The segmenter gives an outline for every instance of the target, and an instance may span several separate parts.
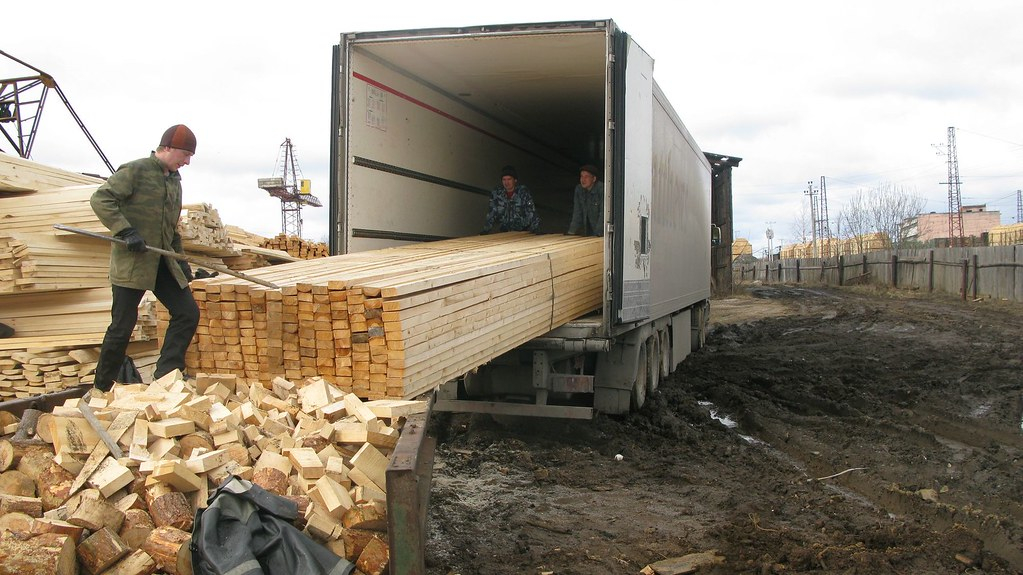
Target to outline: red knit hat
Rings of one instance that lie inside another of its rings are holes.
[[[178,124],[167,129],[164,133],[160,141],[160,146],[174,148],[184,150],[194,154],[196,149],[196,138],[192,131],[186,126],[182,124]]]

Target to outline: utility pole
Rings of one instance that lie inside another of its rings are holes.
[[[803,193],[810,197],[811,217],[811,239],[812,257],[814,258],[818,257],[817,232],[817,195],[818,191],[813,189],[813,181],[808,181],[808,189]]]

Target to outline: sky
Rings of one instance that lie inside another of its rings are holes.
[[[733,173],[734,236],[748,238],[756,255],[795,241],[808,208],[809,188],[819,189],[824,177],[829,217],[834,221],[854,194],[892,185],[924,200],[927,212],[948,212],[948,127],[954,127],[962,205],[985,204],[1007,224],[1017,222],[1017,191],[1023,187],[1023,5],[1014,0],[986,0],[970,3],[946,0],[775,1],[749,0],[714,2],[688,0],[463,2],[219,2],[183,0],[165,3],[41,0],[8,10],[0,35],[0,49],[52,76],[113,166],[148,155],[167,126],[184,122],[197,134],[198,146],[191,165],[182,170],[185,203],[210,203],[224,222],[266,237],[282,231],[280,202],[255,186],[258,178],[274,176],[282,143],[290,137],[300,171],[325,206],[303,208],[303,237],[319,242],[327,240],[331,47],[347,32],[553,21],[612,19],[654,58],[654,76],[703,151],[743,158]],[[64,169],[104,175],[110,173],[56,94],[50,91],[32,151],[32,160]],[[36,73],[0,55],[0,79]],[[13,148],[0,137],[0,150],[11,154]]]

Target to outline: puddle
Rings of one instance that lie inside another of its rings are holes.
[[[982,404],[975,407],[970,413],[970,417],[979,418],[985,416],[990,412],[992,408],[992,404]]]
[[[729,429],[738,429],[738,423],[726,415],[721,414],[713,403],[705,401],[698,401],[699,405],[708,409],[711,419],[716,420]],[[738,433],[739,436],[748,443],[756,445],[767,445],[766,443],[754,437]]]

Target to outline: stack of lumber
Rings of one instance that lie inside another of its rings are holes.
[[[55,235],[70,235],[71,232],[53,230],[53,224],[60,223],[98,233],[110,233],[101,223],[92,210],[89,199],[98,186],[92,185],[60,188],[50,188],[42,189],[30,194],[13,197],[0,197],[0,221],[3,221],[3,233],[7,234],[16,232]]]
[[[50,391],[57,387],[91,382],[94,365],[71,357],[96,350],[110,321],[111,293],[108,279],[110,243],[54,229],[53,224],[60,223],[98,233],[109,234],[92,211],[89,200],[102,179],[69,172],[0,153],[0,321],[15,328],[15,336],[0,341],[0,399],[18,397]],[[211,263],[222,264],[216,253],[244,259],[249,256],[228,248],[232,243],[215,209],[206,204],[186,206],[181,223],[182,233],[191,235],[191,255],[201,252]],[[153,297],[144,298],[132,340],[142,343],[156,338],[157,320]],[[292,258],[281,251],[259,256],[265,264]],[[137,361],[146,359],[138,352],[132,352]]]
[[[265,237],[252,233],[237,226],[231,225],[225,225],[225,229],[228,236],[237,248],[239,245],[261,247],[268,240]]]
[[[267,239],[262,243],[260,247],[268,248],[285,252],[296,258],[303,259],[312,259],[325,257],[329,256],[329,246],[321,242],[314,242],[297,237],[283,234],[280,234],[272,238]]]
[[[67,345],[51,345],[47,347],[21,347],[13,349],[0,349],[0,410],[6,400],[19,399],[92,383],[100,349],[97,342],[90,344],[77,337],[75,342],[68,341]],[[126,352],[132,357],[140,371],[150,375],[159,352],[156,339],[149,341],[132,342]],[[49,338],[42,343],[47,344],[55,340]]]
[[[274,265],[281,263],[300,261],[302,259],[293,256],[286,252],[272,249],[253,246],[236,244],[236,250],[240,255],[222,258],[224,265],[233,270],[241,271]]]
[[[0,313],[0,320],[14,328],[16,338],[1,340],[5,345],[15,339],[34,337],[82,336],[89,337],[99,333],[100,339],[110,322],[111,292],[108,287],[40,293],[12,294],[0,296],[0,303],[3,309]],[[135,328],[134,339],[145,340],[155,337],[157,325],[155,298],[147,295],[139,305],[139,321]]]
[[[0,197],[9,194],[13,195],[25,192],[34,192],[41,189],[57,188],[85,184],[98,185],[103,182],[101,178],[68,171],[26,160],[16,156],[0,153]]]
[[[199,329],[185,359],[189,370],[233,374],[258,379],[282,375],[289,379],[319,376],[343,390],[367,399],[415,397],[469,371],[522,344],[602,305],[603,244],[599,238],[509,233],[441,241],[286,264],[252,271],[252,275],[282,286],[279,290],[266,289],[231,277],[193,283],[193,291],[202,312]],[[159,311],[160,323],[166,322],[166,312]]]
[[[183,205],[177,229],[182,240],[182,247],[185,252],[200,254],[220,256],[235,256],[237,252],[216,210],[208,203]]]
[[[110,244],[54,229],[53,224],[62,223],[99,233],[109,233],[92,212],[88,199],[103,180],[61,170],[19,158],[0,154],[0,274],[0,321],[14,328],[16,336],[0,340],[0,400],[26,397],[92,381],[95,360],[90,358],[96,353],[110,319],[111,293],[108,278]],[[140,304],[140,317],[132,340],[151,343],[132,344],[132,353],[143,355],[156,344],[156,309],[150,296]]]
[[[187,382],[174,372],[148,385],[119,385],[106,394],[93,390],[81,400],[73,399],[30,422],[28,414],[17,431],[34,427],[38,435],[25,439],[0,440],[0,469],[5,479],[0,496],[0,529],[12,532],[0,539],[0,557],[8,573],[92,573],[147,574],[157,571],[173,574],[192,574],[189,546],[195,513],[206,506],[211,491],[235,475],[294,502],[300,512],[294,526],[369,575],[382,575],[388,564],[385,469],[406,417],[426,410],[425,402],[407,401],[364,402],[317,379],[295,382],[279,379],[265,385],[247,385],[230,375],[202,374]],[[14,424],[4,420],[5,432]]]
[[[109,248],[104,245],[96,246],[96,241],[78,236],[57,236],[51,233],[0,233],[0,293],[29,292],[44,292],[109,286],[108,274],[109,264]]]

